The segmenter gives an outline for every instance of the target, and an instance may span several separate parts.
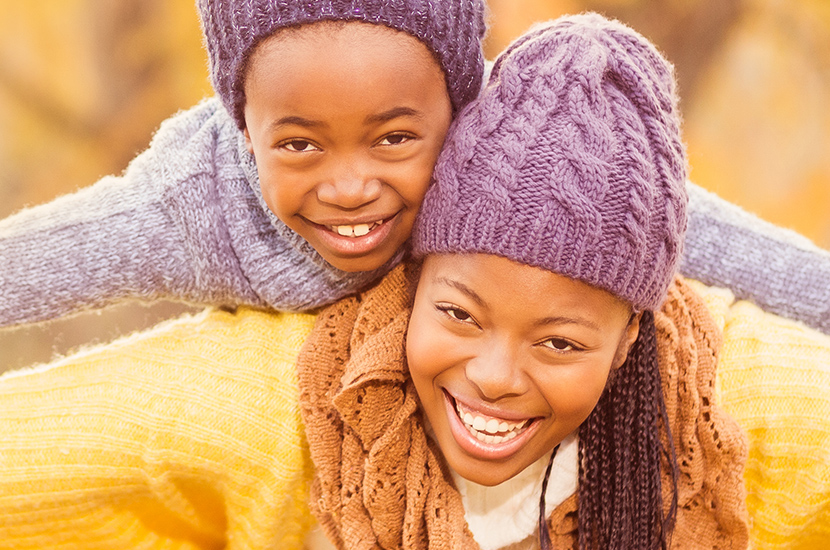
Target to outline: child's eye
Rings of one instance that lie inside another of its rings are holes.
[[[311,142],[307,140],[299,139],[293,139],[291,140],[282,142],[279,146],[293,152],[308,152],[321,150]]]
[[[564,339],[560,338],[552,338],[543,342],[542,345],[551,349],[557,352],[564,352],[573,351],[578,349],[575,345],[568,341]]]
[[[395,133],[384,136],[378,143],[378,145],[385,146],[395,145],[399,145],[407,142],[415,138],[414,136],[404,133]]]

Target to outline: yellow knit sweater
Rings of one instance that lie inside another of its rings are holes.
[[[294,361],[315,320],[312,315],[257,312],[245,309],[233,314],[215,310],[165,324],[150,331],[66,358],[49,366],[0,376],[0,549],[300,549],[314,522],[306,505],[312,469],[299,416]],[[735,303],[729,293],[698,286],[724,334],[718,382],[722,405],[749,434],[750,454],[746,476],[753,548],[830,548],[830,338],[790,321],[768,315],[746,302]]]
[[[0,378],[0,548],[51,550],[66,549],[299,549],[314,522],[306,504],[312,470],[299,416],[295,358],[313,324],[314,316],[298,314],[266,314],[248,309],[233,314],[212,310],[197,316],[168,323],[151,331],[26,372],[11,373]]]

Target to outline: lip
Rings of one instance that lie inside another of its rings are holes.
[[[524,447],[528,440],[532,438],[538,430],[540,425],[538,416],[531,418],[524,430],[515,437],[507,441],[499,443],[487,443],[480,441],[472,435],[456,413],[455,398],[445,390],[443,391],[447,417],[451,433],[459,447],[472,457],[484,460],[503,460],[508,459]],[[489,414],[496,412],[491,408],[469,407],[462,401],[458,401],[465,407],[488,415],[506,420],[518,421],[529,418],[525,416],[508,415],[503,413]]]
[[[392,232],[393,228],[400,222],[401,210],[390,217],[383,218],[383,222],[364,236],[356,237],[342,236],[330,230],[327,226],[334,225],[356,225],[376,222],[379,218],[375,217],[370,220],[353,219],[346,222],[321,224],[317,222],[313,222],[305,218],[301,218],[317,235],[320,241],[331,251],[340,256],[349,257],[366,255],[382,245]]]

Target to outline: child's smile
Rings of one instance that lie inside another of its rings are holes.
[[[573,279],[492,255],[478,254],[429,255],[424,262],[407,335],[407,361],[424,412],[447,462],[461,476],[480,485],[496,485],[516,475],[576,430],[593,409],[605,387],[610,371],[621,366],[638,333],[638,316],[632,316],[630,306],[609,293]]]
[[[250,60],[246,81],[245,133],[249,149],[256,159],[263,196],[269,207],[283,222],[309,242],[330,264],[344,271],[372,271],[389,261],[408,239],[451,119],[452,110],[443,72],[428,48],[413,36],[383,26],[357,22],[341,23],[324,22],[281,31],[258,46]]]

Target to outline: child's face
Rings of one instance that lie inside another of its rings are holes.
[[[262,43],[251,56],[246,81],[245,134],[248,148],[256,158],[264,199],[272,211],[285,223],[304,238],[332,265],[344,271],[370,271],[386,263],[408,239],[451,120],[451,105],[442,70],[425,45],[409,35],[382,26],[354,22],[343,24],[320,23],[282,31]]]
[[[596,405],[612,370],[621,366],[639,331],[639,316],[632,316],[630,306],[609,293],[568,278],[492,255],[432,255],[424,262],[407,335],[407,356],[410,372],[425,412],[448,464],[465,479],[490,487],[511,478],[540,458],[579,427]]]

